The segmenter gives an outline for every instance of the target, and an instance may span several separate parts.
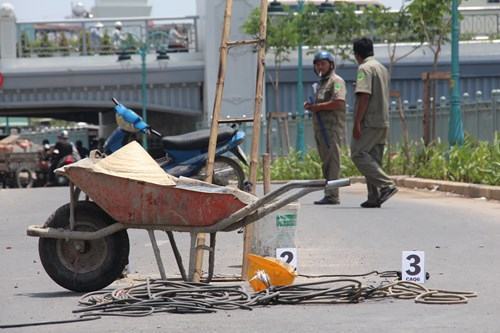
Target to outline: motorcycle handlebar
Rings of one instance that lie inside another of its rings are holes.
[[[151,134],[153,134],[159,137],[163,137],[161,136],[163,135],[154,129],[152,128],[148,129],[150,130]]]

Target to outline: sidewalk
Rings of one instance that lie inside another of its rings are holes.
[[[500,186],[497,186],[474,184],[430,179],[418,178],[407,176],[390,176],[395,181],[396,185],[402,187],[423,189],[436,190],[444,192],[449,192],[458,194],[466,197],[477,198],[483,197],[489,200],[500,200]],[[364,177],[358,176],[350,178],[353,183],[364,183],[365,181]]]

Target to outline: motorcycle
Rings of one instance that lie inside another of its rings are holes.
[[[39,159],[37,165],[35,185],[36,187],[53,186],[65,186],[69,185],[69,180],[64,176],[55,174],[51,182],[50,178],[51,166],[52,163],[57,162],[55,169],[59,168],[63,166],[71,164],[78,160],[72,154],[64,156],[59,156],[59,151],[56,149],[51,150],[51,147],[45,147],[44,145],[44,150],[40,154]]]
[[[128,143],[135,139],[136,133],[143,133],[147,135],[155,135],[162,138],[162,157],[156,160],[166,172],[176,177],[183,176],[204,180],[207,176],[205,167],[208,156],[209,130],[201,130],[175,136],[163,136],[148,124],[132,110],[126,107],[113,98],[116,119],[118,126],[104,143],[104,151],[107,155],[111,154]],[[239,162],[228,155],[230,153],[242,163],[248,166],[248,161],[245,154],[240,146],[244,139],[245,133],[233,127],[221,127],[218,134],[214,165],[213,183],[222,186],[234,186],[244,190],[246,185],[244,172]]]

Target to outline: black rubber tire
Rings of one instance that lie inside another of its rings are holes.
[[[17,170],[16,171],[16,176],[15,174],[16,180],[16,184],[18,188],[29,188],[33,187],[34,182],[33,171],[28,168],[23,167]],[[27,174],[28,176],[27,181],[25,181],[21,178],[23,173]]]
[[[87,292],[99,290],[109,285],[119,277],[128,263],[129,249],[129,238],[125,229],[100,239],[91,241],[78,241],[59,239],[39,238],[39,253],[42,265],[49,276],[58,284],[66,289],[78,292]],[[113,219],[93,202],[85,201],[77,201],[75,212],[75,231],[96,231],[114,223]],[[49,218],[44,227],[62,228],[69,229],[70,204],[66,204],[57,209]],[[84,249],[80,251],[74,247],[78,244]]]
[[[237,179],[233,179],[237,182],[237,187],[242,190],[244,189],[245,179],[245,175],[243,170],[241,166],[238,162],[231,158],[224,156],[218,156],[215,158],[214,169],[213,183],[217,185],[224,186],[230,185],[225,179],[221,179],[217,177],[217,169],[224,167],[228,167],[232,169]],[[204,180],[206,177],[206,166],[200,170],[197,178]]]

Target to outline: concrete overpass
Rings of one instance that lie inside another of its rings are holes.
[[[0,72],[4,80],[0,87],[0,115],[49,117],[102,124],[105,136],[107,124],[114,124],[112,109],[111,97],[115,97],[125,104],[139,111],[142,107],[142,61],[138,54],[132,55],[132,60],[118,61],[118,55],[91,55],[92,45],[83,35],[90,33],[97,22],[103,23],[105,29],[112,28],[115,21],[120,20],[123,24],[125,33],[136,37],[140,44],[147,45],[148,51],[145,62],[148,121],[165,133],[173,134],[208,125],[212,109],[218,68],[218,56],[225,0],[216,0],[208,6],[204,1],[198,1],[198,16],[178,18],[162,18],[140,17],[128,18],[72,19],[55,22],[44,21],[32,22],[17,22],[13,8],[3,5],[0,9]],[[251,47],[244,47],[232,52],[228,61],[222,116],[232,115],[236,116],[252,111],[255,89],[256,56]],[[164,46],[151,43],[159,34],[168,35],[168,30],[179,23],[187,27],[187,52],[169,53],[170,60],[157,60],[156,53]],[[39,32],[42,36],[52,33],[52,38],[58,39],[61,33],[56,29],[65,29],[73,39],[80,38],[76,50],[74,45],[62,51],[58,49],[46,57],[40,49],[25,54],[26,39],[40,40]],[[235,1],[233,9],[233,25],[231,38],[235,40],[250,38],[241,34],[240,23],[259,4],[258,0]],[[237,72],[231,69],[241,67]]]
[[[125,104],[139,111],[142,107],[141,84],[141,62],[138,55],[127,61],[118,62],[116,55],[100,56],[3,59],[0,68],[4,78],[4,85],[0,92],[0,115],[49,117],[94,123],[99,123],[99,113],[112,110],[111,98],[115,97]],[[203,115],[203,74],[204,64],[200,53],[174,53],[168,62],[163,60],[158,61],[154,55],[147,56],[147,108],[154,118],[156,113],[169,115],[174,118],[185,117],[199,121]]]
[[[0,115],[49,117],[102,124],[103,135],[114,125],[111,98],[115,97],[127,105],[139,111],[142,105],[141,90],[141,61],[139,55],[133,55],[131,60],[119,62],[117,55],[92,56],[86,55],[18,58],[20,35],[11,36],[11,48],[6,50],[4,22],[7,18],[1,17],[0,22],[1,53],[0,68],[4,81],[0,91]],[[166,134],[176,134],[207,125],[212,109],[218,63],[218,52],[221,23],[224,0],[215,0],[213,6],[207,6],[205,1],[199,0],[198,5],[200,16],[196,18],[191,39],[192,48],[187,53],[170,53],[169,61],[157,60],[154,51],[146,57],[148,121]],[[462,92],[474,98],[480,90],[484,99],[488,99],[492,90],[500,88],[500,74],[498,70],[500,53],[500,42],[465,42],[461,44],[461,60]],[[252,116],[256,59],[251,47],[230,51],[222,112],[222,117]],[[431,70],[432,62],[430,52],[424,47],[401,62],[395,67],[393,75],[393,89],[399,90],[410,107],[417,104],[422,95],[421,72]],[[296,112],[296,72],[297,54],[292,52],[289,62],[282,65],[279,101],[280,110],[292,114]],[[246,1],[235,1],[236,13],[233,17],[233,40],[244,38],[239,31],[240,22],[252,8],[258,5],[258,0]],[[349,104],[352,105],[352,84],[355,76],[356,67],[352,62],[338,60],[337,71],[347,80]],[[317,80],[311,68],[313,50],[304,50],[304,83],[305,97],[312,93],[311,84]],[[266,111],[274,111],[275,94],[271,86],[270,78],[273,74],[273,58],[270,54],[267,59]],[[440,70],[449,70],[449,46],[444,46],[441,57]],[[387,46],[379,44],[375,51],[378,59],[387,63]],[[155,18],[140,18],[138,23],[134,20],[129,24],[147,29]],[[438,87],[438,96],[448,96],[448,84],[442,81]],[[14,26],[33,25],[33,22],[16,22],[14,18]],[[91,20],[78,23],[87,28],[95,23]],[[405,53],[412,45],[399,46],[400,53]],[[114,19],[102,19],[105,24],[112,24]]]

